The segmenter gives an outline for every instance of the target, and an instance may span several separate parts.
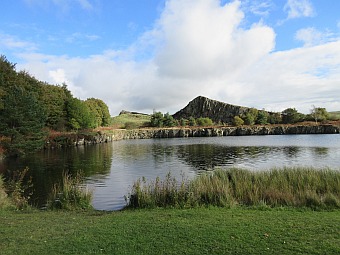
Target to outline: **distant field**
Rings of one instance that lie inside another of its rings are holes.
[[[149,115],[144,114],[128,113],[124,113],[112,118],[111,126],[115,127],[116,128],[127,128],[127,129],[143,127],[143,126],[147,126],[150,121],[151,116]]]
[[[340,111],[335,111],[333,112],[329,112],[329,115],[331,119],[336,120],[340,120]]]

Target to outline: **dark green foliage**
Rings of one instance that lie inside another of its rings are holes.
[[[75,98],[71,98],[66,102],[67,120],[69,125],[69,129],[74,130],[91,128],[95,128],[97,123],[96,122],[96,116],[92,116],[89,108],[87,104],[83,101],[79,99]]]
[[[269,113],[268,119],[268,123],[273,124],[278,124],[282,122],[282,118],[281,113],[271,113],[270,115]]]
[[[191,116],[190,118],[189,116],[189,124],[188,122],[189,126],[196,126],[196,122],[195,118]]]
[[[85,103],[88,107],[91,113],[91,114],[95,120],[95,125],[96,127],[101,126],[108,126],[110,123],[111,116],[110,115],[109,110],[107,106],[102,100],[93,98],[90,98],[86,100]]]
[[[175,119],[174,121],[174,119],[169,113],[165,113],[167,114],[164,114],[163,121],[164,125],[162,126],[168,127],[172,127],[176,126],[177,123]]]
[[[12,112],[1,116],[5,123],[12,121],[13,116],[19,117],[19,122],[26,115],[25,119],[32,118],[44,127],[60,131],[64,131],[66,128],[72,130],[92,128],[109,125],[111,119],[107,105],[102,100],[91,98],[85,101],[74,98],[70,91],[67,88],[66,84],[59,86],[52,85],[39,81],[25,71],[16,72],[15,68],[15,64],[10,63],[5,56],[0,56],[0,110],[6,107],[5,111]],[[40,134],[40,125],[34,122],[31,129],[38,128],[35,133]],[[5,101],[14,100],[15,97],[18,103],[9,102],[5,107]],[[8,131],[4,133],[0,129],[0,135],[7,136]],[[32,116],[32,112],[36,112],[39,116]],[[11,103],[16,108],[9,109]],[[45,115],[45,119],[39,118]],[[9,139],[13,139],[14,135]],[[37,107],[40,109],[37,112]]]
[[[283,111],[282,112],[282,122],[286,124],[293,124],[304,120],[304,118],[303,114],[299,113],[295,108],[288,108]]]
[[[268,118],[269,116],[268,112],[261,110],[263,111],[258,111],[257,119],[256,120],[256,124],[260,124],[263,125],[268,123]]]
[[[5,149],[8,156],[18,156],[26,154],[42,148],[46,134],[43,130],[45,124],[46,116],[43,107],[33,94],[20,87],[14,87],[6,93],[1,99],[3,107],[0,111],[0,134],[1,134],[8,138],[2,142],[2,145]]]
[[[250,108],[249,110],[242,119],[244,120],[244,124],[249,125],[254,125],[257,119],[258,115],[258,110],[254,108]]]
[[[162,113],[160,112],[156,112],[151,115],[150,126],[155,127],[163,127],[164,123],[164,117]]]

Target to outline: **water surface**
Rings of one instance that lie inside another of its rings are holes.
[[[122,208],[125,204],[124,196],[128,194],[134,181],[141,177],[145,177],[149,179],[154,179],[158,176],[164,178],[168,172],[180,179],[183,174],[189,179],[203,172],[216,168],[239,167],[249,169],[254,171],[286,166],[310,166],[318,168],[328,167],[340,170],[340,135],[281,135],[279,136],[239,136],[192,138],[157,139],[139,140],[124,140],[111,143],[43,152],[26,161],[2,162],[2,172],[6,169],[20,169],[26,165],[30,167],[36,190],[41,202],[45,199],[53,183],[59,181],[63,172],[76,173],[79,169],[85,174],[87,187],[92,189],[94,194],[93,205],[97,210],[117,210]]]

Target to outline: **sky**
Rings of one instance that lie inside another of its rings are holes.
[[[232,104],[279,112],[288,108],[294,108],[303,113],[309,113],[313,106],[325,108],[329,111],[340,111],[340,1],[336,0],[121,0],[3,0],[1,4],[0,27],[0,54],[16,65],[17,70],[25,70],[38,79],[53,84],[66,84],[74,96],[84,100],[92,97],[102,99],[109,107],[111,115],[116,116],[122,110],[150,113],[157,111],[173,113],[183,108],[195,97],[202,96]]]

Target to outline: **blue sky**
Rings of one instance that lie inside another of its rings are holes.
[[[0,26],[0,53],[16,64],[18,70],[24,69],[39,79],[54,84],[67,83],[74,96],[84,99],[91,97],[101,98],[108,104],[112,115],[116,115],[123,109],[150,113],[154,110],[173,113],[182,108],[191,100],[199,95],[234,104],[276,111],[294,107],[307,114],[312,106],[326,107],[328,111],[340,109],[340,1],[330,0],[246,0],[238,1],[212,0],[4,0],[1,7]]]

